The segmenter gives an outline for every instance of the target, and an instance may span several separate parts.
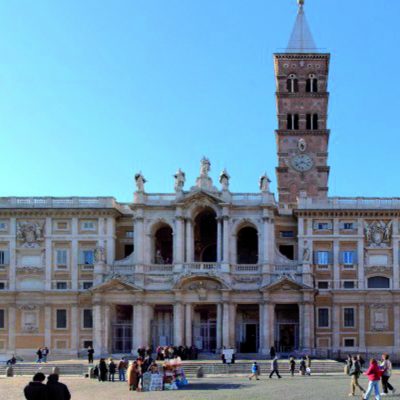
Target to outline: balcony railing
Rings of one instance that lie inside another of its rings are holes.
[[[297,262],[297,261],[292,264],[279,264],[274,266],[274,272],[277,273],[295,273],[299,272],[300,267]]]
[[[134,274],[136,270],[136,266],[134,265],[113,265],[111,269],[112,272],[115,273],[123,275],[129,275]]]
[[[169,264],[152,264],[148,265],[145,265],[144,268],[144,272],[147,273],[163,273],[161,274],[169,273],[173,272],[174,266],[175,265]]]
[[[184,270],[189,271],[220,271],[222,266],[218,263],[210,263],[194,262],[192,263],[188,263],[184,265]]]
[[[235,264],[231,266],[231,271],[232,273],[247,274],[256,274],[260,273],[260,266],[257,264]]]
[[[356,197],[332,197],[325,200],[317,199],[308,197],[306,198],[299,198],[298,203],[298,208],[301,209],[400,209],[400,198],[378,198]]]
[[[92,264],[79,264],[79,268],[84,271],[93,271],[94,269],[94,265]]]

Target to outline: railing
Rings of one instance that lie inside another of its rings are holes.
[[[151,273],[169,273],[173,272],[174,265],[170,264],[151,264],[149,265],[145,265],[144,268],[144,272]]]
[[[275,265],[274,268],[274,272],[277,273],[295,273],[299,272],[299,266],[296,261],[296,264],[291,264],[293,265],[287,264]]]
[[[234,273],[238,273],[255,274],[260,273],[260,266],[257,264],[235,264],[231,266],[231,272]]]
[[[188,271],[220,271],[222,266],[218,263],[210,263],[192,262],[194,263],[189,263],[184,265],[184,269]]]
[[[174,202],[176,199],[176,194],[172,193],[163,194],[159,193],[155,193],[151,194],[146,194],[146,204],[160,205],[164,204],[168,204]]]
[[[84,271],[93,271],[94,269],[94,265],[92,264],[79,264],[79,268]]]
[[[353,197],[355,198],[347,197],[332,197],[325,200],[307,197],[307,198],[298,198],[298,208],[301,209],[400,209],[400,198],[381,198]]]
[[[135,273],[136,267],[135,265],[113,265],[111,269],[113,273],[116,273],[124,275],[130,275]]]

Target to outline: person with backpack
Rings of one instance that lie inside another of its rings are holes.
[[[125,381],[125,375],[127,367],[127,363],[124,358],[120,358],[122,359],[118,362],[118,365],[119,381]]]
[[[381,400],[381,398],[379,390],[379,384],[382,374],[382,369],[381,371],[376,360],[372,358],[370,361],[370,364],[368,370],[363,374],[368,377],[369,383],[368,389],[364,395],[363,399],[368,400],[370,396],[373,391],[375,392],[375,400]]]
[[[259,367],[257,363],[258,362],[253,362],[253,363],[251,367],[251,375],[249,376],[249,380],[252,380],[252,378],[256,378],[254,379],[259,380]]]
[[[115,382],[115,375],[117,367],[113,360],[113,359],[110,358],[108,366],[108,375],[109,381]]]
[[[391,376],[392,370],[392,364],[390,360],[389,359],[389,355],[385,353],[385,354],[382,355],[382,363],[381,361],[380,368],[382,369],[383,373],[381,378],[383,391],[382,395],[387,395],[389,389],[393,395],[396,391],[396,389],[388,382]]]
[[[359,383],[358,381],[361,374],[361,365],[357,357],[358,356],[353,356],[352,362],[352,366],[350,367],[349,374],[351,377],[351,390],[349,394],[349,396],[355,396],[355,392],[357,386],[364,395],[365,391]]]

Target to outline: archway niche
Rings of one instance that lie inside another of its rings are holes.
[[[194,260],[197,262],[217,262],[217,223],[215,211],[209,208],[206,208],[197,215],[194,221]]]
[[[258,234],[257,230],[253,227],[247,226],[240,229],[237,235],[237,264],[258,264]]]
[[[172,229],[169,225],[163,224],[155,231],[154,236],[154,253],[153,258],[154,258],[153,262],[157,264],[171,264],[173,261],[173,233]]]

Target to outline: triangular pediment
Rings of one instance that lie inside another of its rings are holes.
[[[188,192],[181,201],[183,204],[195,202],[201,203],[205,203],[205,205],[208,203],[217,204],[224,203],[224,201],[216,194],[218,193],[213,193],[203,190],[193,190],[189,192]]]
[[[263,291],[298,291],[308,290],[313,289],[303,284],[297,282],[290,278],[285,276],[274,282],[267,285],[262,286],[260,290]]]
[[[128,292],[133,292],[142,291],[144,290],[131,282],[122,278],[112,278],[100,284],[95,286],[90,289],[93,292],[102,292],[106,291],[121,292],[123,291]]]

